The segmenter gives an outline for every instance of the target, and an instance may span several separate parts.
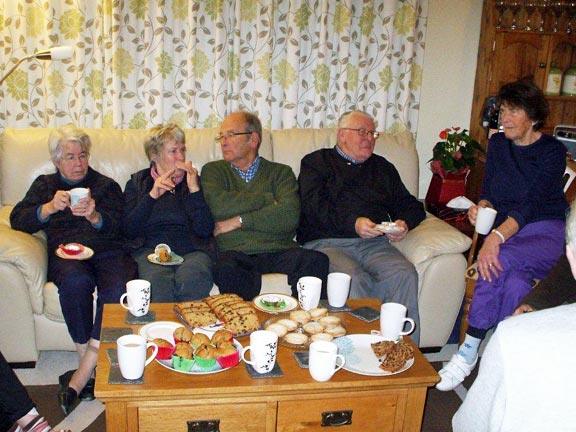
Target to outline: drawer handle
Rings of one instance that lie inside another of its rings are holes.
[[[218,419],[212,419],[210,420],[195,420],[187,421],[188,428],[188,432],[220,432],[219,426],[220,420]]]
[[[338,411],[322,412],[322,421],[321,426],[329,426],[327,427],[348,425],[352,424],[352,416],[353,410],[344,410],[342,411]]]

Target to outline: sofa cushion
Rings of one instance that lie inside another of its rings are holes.
[[[406,258],[416,266],[417,265],[439,255],[453,253],[463,253],[469,249],[472,241],[469,237],[463,234],[455,228],[445,222],[430,214],[427,214],[427,218],[418,226],[409,232],[407,236],[400,242],[393,242],[393,244]]]

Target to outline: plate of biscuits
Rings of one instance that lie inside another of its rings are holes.
[[[288,313],[284,313],[278,314],[270,318],[263,323],[262,328],[273,332],[278,335],[280,344],[289,348],[296,350],[304,350],[308,348],[310,343],[319,340],[331,341],[346,334],[346,329],[343,325],[340,318],[334,315],[329,315],[327,308],[319,307],[308,311],[300,310],[294,310]]]
[[[385,341],[381,336],[366,334],[356,334],[345,336],[337,339],[333,342],[338,346],[338,353],[343,355],[347,359],[343,368],[348,371],[362,375],[375,376],[385,376],[399,374],[409,369],[414,363],[414,353],[412,347],[406,342],[402,338],[397,341]]]

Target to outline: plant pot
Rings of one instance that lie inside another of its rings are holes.
[[[433,174],[429,188],[426,195],[425,202],[428,204],[445,204],[455,197],[461,196],[465,196],[466,192],[466,179],[467,173],[459,174],[447,173],[444,178],[437,174]]]

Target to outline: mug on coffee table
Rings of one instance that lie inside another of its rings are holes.
[[[271,372],[275,365],[278,345],[278,338],[277,334],[267,330],[258,330],[250,333],[250,345],[243,348],[241,352],[241,357],[244,362],[251,365],[256,372],[260,374]],[[250,360],[245,359],[247,351],[250,351]]]
[[[346,303],[349,294],[350,288],[351,276],[345,273],[334,272],[328,275],[327,284],[327,290],[328,302],[330,306],[335,307],[343,307]]]
[[[156,356],[158,352],[158,346],[153,342],[147,342],[145,338],[139,335],[124,335],[117,339],[117,353],[118,361],[121,373],[124,378],[133,380],[142,377],[145,368]],[[152,347],[154,352],[147,358],[147,349]]]
[[[335,343],[327,341],[315,341],[310,344],[309,351],[309,372],[313,379],[322,382],[330,380],[334,373],[342,368],[345,363],[345,356],[338,354],[338,347]],[[338,365],[337,362],[338,358],[340,361]]]
[[[317,307],[319,303],[321,294],[322,284],[322,280],[319,278],[311,276],[306,276],[300,278],[297,283],[298,300],[300,305],[301,309],[308,311],[309,310]]]
[[[382,337],[386,340],[397,341],[400,336],[410,334],[416,328],[413,319],[406,317],[407,309],[404,305],[396,303],[385,303],[381,305],[380,320],[380,332]],[[409,330],[405,331],[403,329],[406,322],[409,322],[411,325]]]
[[[119,301],[122,307],[130,311],[131,314],[136,317],[140,317],[146,315],[149,309],[151,293],[151,286],[150,282],[142,279],[135,279],[126,283],[126,293],[122,294]],[[127,306],[125,300],[127,297]]]

